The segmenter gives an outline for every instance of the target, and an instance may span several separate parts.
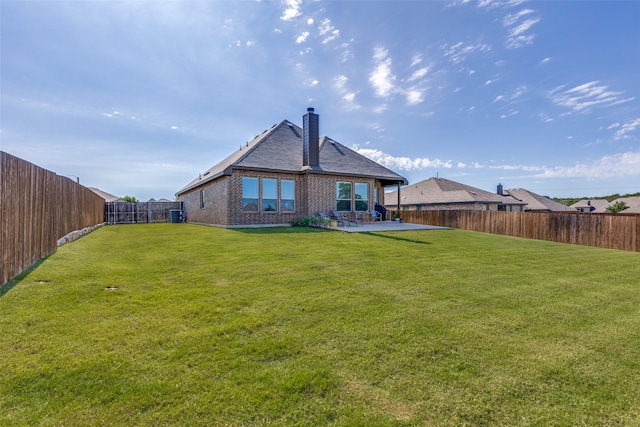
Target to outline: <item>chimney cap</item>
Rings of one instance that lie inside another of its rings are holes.
[[[316,110],[312,107],[308,107],[307,109],[307,113],[308,112],[312,113]]]

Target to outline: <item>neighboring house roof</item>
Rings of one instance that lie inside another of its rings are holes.
[[[577,202],[571,205],[572,208],[579,210],[583,210],[587,209],[591,212],[598,213],[605,213],[607,212],[606,208],[611,204],[605,199],[585,199]]]
[[[612,204],[621,201],[625,203],[629,208],[620,212],[623,213],[640,213],[640,196],[635,196],[631,197],[622,197],[615,200],[610,203]]]
[[[555,201],[545,196],[542,196],[525,189],[519,188],[507,190],[504,192],[527,204],[525,208],[526,211],[537,211],[570,212],[576,212],[576,209]]]
[[[401,188],[401,205],[449,204],[483,203],[496,204],[525,205],[525,203],[518,200],[510,196],[505,196],[475,188],[467,185],[441,178],[429,178],[429,179]],[[385,205],[393,205],[397,204],[397,190],[385,194]]]
[[[106,202],[112,202],[123,201],[120,197],[110,194],[99,189],[94,187],[87,187],[96,194],[103,198]]]
[[[356,176],[379,179],[384,186],[388,185],[407,184],[407,180],[394,172],[327,137],[320,137],[319,166],[303,166],[303,129],[288,121],[284,120],[256,136],[231,155],[200,175],[176,193],[183,193],[207,182],[224,175],[230,175],[234,169],[253,170],[293,173],[317,173]]]

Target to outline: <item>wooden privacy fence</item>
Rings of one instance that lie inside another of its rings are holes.
[[[4,152],[0,153],[0,287],[41,258],[51,254],[56,251],[58,239],[71,232],[102,223],[104,218],[104,199],[85,187],[68,178],[61,176]]]
[[[160,222],[170,222],[170,211],[175,210],[182,210],[182,202],[166,202],[150,201],[148,202],[138,202],[134,203],[126,202],[107,202],[104,209],[105,221],[108,225],[121,224],[149,223]]]
[[[434,225],[527,238],[621,250],[640,252],[640,215],[634,214],[553,213],[509,212],[473,210],[431,210],[427,211],[401,211],[402,220],[410,223]]]

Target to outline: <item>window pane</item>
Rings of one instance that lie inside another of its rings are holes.
[[[295,204],[294,200],[281,200],[281,202],[280,206],[281,212],[295,212]]]
[[[243,177],[242,180],[242,210],[250,212],[258,212],[258,178],[247,177]]]
[[[290,180],[282,180],[281,183],[281,199],[291,199],[291,200],[295,199],[295,182]]]
[[[276,212],[277,210],[277,199],[263,199],[262,204],[262,210],[265,212]]]
[[[336,189],[336,199],[337,197],[336,206],[338,211],[351,211],[352,190],[352,186],[350,182],[337,182]]]
[[[356,183],[355,186],[356,211],[366,211],[368,208],[368,187],[369,187],[367,183]]]
[[[277,179],[272,179],[262,178],[262,195],[263,199],[277,199]]]
[[[337,210],[340,211],[351,211],[351,200],[338,200],[337,203]]]
[[[256,212],[258,212],[258,199],[250,198],[243,198],[243,211]]]
[[[368,210],[368,203],[365,201],[359,200],[357,200],[355,201],[356,211],[364,211]]]
[[[351,200],[351,183],[349,182],[338,182],[337,185],[337,199],[347,199]]]
[[[280,212],[295,212],[295,182],[292,180],[280,180]]]
[[[258,199],[258,178],[242,177],[242,192],[243,198],[253,198]]]

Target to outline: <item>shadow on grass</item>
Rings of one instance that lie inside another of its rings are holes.
[[[419,240],[405,238],[392,235],[379,233],[375,232],[366,232],[361,234],[366,235],[372,236],[395,240],[407,242],[421,244],[429,245],[432,243],[428,242]]]
[[[0,287],[0,298],[6,294],[14,287],[19,283],[30,273],[40,266],[44,261],[50,257],[51,255],[44,257],[34,263],[21,273]]]

